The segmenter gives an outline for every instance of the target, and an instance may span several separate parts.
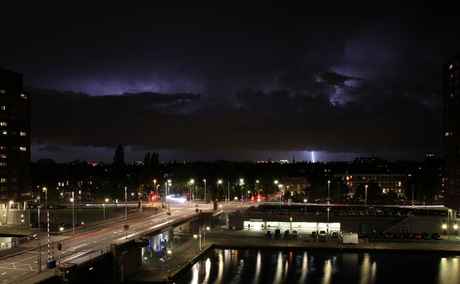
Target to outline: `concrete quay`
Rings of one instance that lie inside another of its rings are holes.
[[[174,279],[179,276],[182,272],[188,269],[210,250],[214,248],[233,249],[260,249],[315,250],[325,250],[341,252],[377,252],[394,251],[418,253],[433,253],[456,254],[460,255],[460,238],[457,236],[443,236],[444,240],[379,240],[359,239],[359,244],[342,244],[341,239],[331,238],[323,242],[316,241],[308,235],[304,238],[301,234],[298,238],[270,237],[264,237],[264,231],[258,230],[229,230],[214,228],[206,236],[205,245],[203,238],[201,248],[197,240],[193,239],[193,234],[186,234],[174,233],[177,239],[170,249],[172,252],[172,258],[167,257],[163,262],[159,254],[155,254],[151,257],[147,257],[143,259],[143,267],[137,272],[123,280],[127,283],[137,284],[146,283],[163,283],[167,282],[170,272],[170,277]]]

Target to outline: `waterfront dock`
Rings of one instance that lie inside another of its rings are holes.
[[[397,240],[359,239],[359,244],[343,244],[342,239],[332,238],[327,238],[324,243],[312,238],[308,235],[300,235],[297,237],[284,238],[284,235],[277,238],[273,236],[269,237],[264,236],[265,231],[257,230],[231,230],[214,228],[206,237],[206,244],[200,246],[197,240],[193,239],[193,234],[177,234],[177,240],[171,246],[172,255],[171,259],[167,258],[163,261],[160,256],[156,257],[148,257],[143,260],[143,267],[137,272],[124,280],[128,283],[138,284],[145,283],[165,283],[170,276],[173,280],[182,273],[181,272],[188,269],[210,250],[214,248],[233,249],[265,249],[310,250],[327,250],[339,252],[379,252],[390,251],[430,253],[460,254],[460,238],[457,236],[443,236],[444,240]]]

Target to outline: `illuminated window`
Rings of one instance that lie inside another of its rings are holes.
[[[0,105],[0,110],[6,110],[6,106],[2,105],[1,107]]]
[[[0,92],[2,94],[6,94],[6,90],[1,89]]]
[[[449,67],[449,69],[452,69],[453,68],[453,64],[450,64]]]
[[[22,131],[21,133],[20,131],[20,136],[27,136],[27,133]]]
[[[3,135],[7,135],[8,133],[8,131],[7,130],[3,130],[2,133]]]
[[[27,151],[27,147],[19,147],[19,150],[22,151]]]
[[[0,177],[0,183],[6,183],[7,182],[7,178],[2,177],[1,179]]]
[[[0,122],[0,126],[7,126],[7,122]]]
[[[0,158],[6,158],[7,157],[6,154],[0,154]]]
[[[0,167],[5,166],[7,166],[7,163],[5,162],[0,162]]]
[[[27,96],[25,94],[21,94],[21,98],[23,99],[27,99]]]

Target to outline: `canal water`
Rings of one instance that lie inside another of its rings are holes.
[[[460,256],[435,253],[401,253],[387,252],[365,253],[336,253],[316,251],[264,250],[245,250],[213,249],[191,268],[174,281],[174,283],[227,283],[240,284],[299,283],[346,284],[350,283],[369,284],[396,284],[400,283],[409,284],[415,283],[444,284],[460,283]]]

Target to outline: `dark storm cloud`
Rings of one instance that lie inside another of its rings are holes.
[[[354,79],[351,77],[347,76],[335,73],[336,72],[325,72],[327,73],[320,74],[320,78],[327,84],[335,85],[340,86],[344,86],[344,85],[347,80]]]
[[[364,104],[354,101],[349,101],[344,104],[332,103],[329,97],[323,94],[311,96],[297,94],[292,96],[286,89],[268,93],[252,90],[239,91],[235,96],[238,106],[227,105],[211,112],[206,109],[211,106],[204,103],[199,95],[187,94],[179,94],[171,95],[148,93],[92,97],[86,94],[40,90],[34,90],[34,142],[41,144],[52,143],[65,146],[113,147],[119,143],[135,146],[139,149],[182,149],[188,151],[285,151],[299,151],[311,148],[317,151],[336,152],[357,152],[400,151],[413,150],[418,147],[423,149],[437,143],[438,134],[433,132],[439,130],[440,118],[439,113],[397,91],[387,90],[385,96],[375,93],[383,86],[367,85],[363,96],[376,96],[380,98],[372,103],[371,98]]]
[[[353,153],[377,155],[381,152],[412,153],[419,149],[419,154],[442,147],[441,65],[460,51],[460,38],[451,35],[459,9],[456,1],[411,4],[398,2],[340,1],[289,3],[269,1],[220,2],[196,1],[112,1],[73,2],[11,1],[1,4],[0,15],[2,40],[0,66],[24,74],[25,84],[30,85],[33,99],[33,140],[44,151],[55,152],[66,147],[75,151],[79,147],[112,148],[121,143],[136,151],[161,149],[218,153],[244,151],[257,152],[322,151],[332,153]]]

